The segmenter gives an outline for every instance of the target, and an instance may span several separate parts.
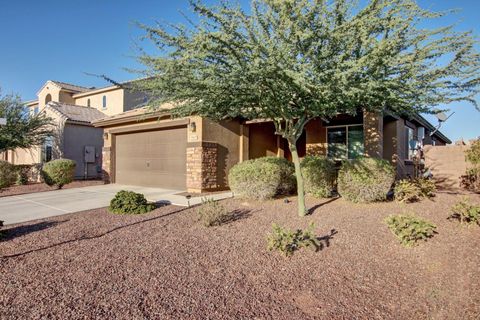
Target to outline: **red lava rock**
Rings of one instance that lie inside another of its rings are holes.
[[[288,206],[281,200],[261,202],[250,201],[247,208],[238,200],[228,200],[221,202],[231,210],[236,210],[236,220],[222,226],[205,228],[197,221],[196,208],[162,207],[148,214],[132,216],[109,214],[105,208],[6,226],[6,236],[0,241],[0,307],[2,319],[310,319],[477,319],[480,312],[480,275],[477,268],[480,263],[480,228],[462,226],[447,219],[450,206],[462,196],[440,193],[435,199],[407,205],[392,202],[367,205],[352,204],[340,199],[324,204],[327,200],[308,199],[309,207],[318,206],[311,216],[297,218],[294,198]],[[290,259],[266,250],[266,238],[273,222],[292,228],[305,228],[311,220],[316,223],[318,236],[322,237],[323,249],[318,252],[303,250],[296,252]],[[428,241],[410,249],[401,246],[382,221],[388,214],[413,212],[436,223],[438,234]],[[480,203],[480,197],[472,195],[472,199]]]

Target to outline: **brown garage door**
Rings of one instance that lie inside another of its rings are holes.
[[[187,134],[186,127],[179,127],[160,130],[125,134],[120,134],[116,136],[116,152],[115,160],[116,174],[115,179],[116,183],[121,184],[178,189],[185,189],[186,185],[186,152]]]

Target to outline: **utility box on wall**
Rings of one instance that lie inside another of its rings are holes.
[[[95,147],[93,146],[85,146],[84,153],[84,162],[87,163],[95,163],[96,158],[95,151]]]

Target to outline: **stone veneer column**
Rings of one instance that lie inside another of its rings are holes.
[[[186,151],[187,155],[186,171],[187,177],[186,176],[187,191],[199,193],[205,191],[213,190],[217,189],[217,144],[212,142],[198,142],[194,143],[188,143]]]
[[[111,181],[112,163],[111,158],[112,160],[112,152],[111,147],[103,147],[102,150],[102,180],[106,182],[106,183],[110,183]]]
[[[366,156],[377,158],[383,158],[383,115],[379,113],[364,111],[363,115],[364,129],[364,145],[365,149],[364,151]]]

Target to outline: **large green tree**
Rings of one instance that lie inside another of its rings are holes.
[[[217,120],[228,118],[269,119],[275,124],[276,132],[288,141],[296,171],[298,188],[299,214],[305,215],[304,189],[296,143],[308,121],[314,118],[330,118],[339,113],[354,114],[362,109],[373,112],[389,111],[400,114],[412,114],[418,112],[429,112],[433,107],[458,101],[468,101],[476,105],[475,96],[479,90],[479,56],[474,47],[475,40],[469,32],[457,33],[451,25],[430,30],[423,27],[425,20],[442,17],[445,13],[430,12],[421,8],[412,0],[372,0],[362,7],[355,5],[356,1],[338,0],[253,0],[247,13],[237,4],[222,1],[218,6],[209,7],[198,1],[189,2],[197,17],[187,20],[186,25],[140,26],[146,31],[146,37],[161,51],[154,54],[141,53],[139,59],[146,67],[143,73],[147,80],[139,82],[139,89],[146,91],[153,97],[153,106],[159,106],[166,101],[177,104],[171,112],[176,116],[199,115]]]
[[[0,127],[0,152],[18,149],[26,149],[43,144],[46,138],[54,134],[54,127],[51,119],[42,112],[36,115],[32,115],[27,112],[24,105],[19,97],[14,95],[1,95],[0,91],[0,118],[6,118],[7,124]]]

